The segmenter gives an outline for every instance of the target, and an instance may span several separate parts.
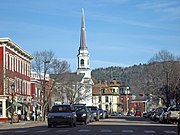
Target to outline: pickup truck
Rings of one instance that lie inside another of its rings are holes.
[[[179,118],[180,120],[180,107],[178,106],[179,107],[173,106],[169,107],[167,110],[167,115],[166,113],[167,117],[167,123],[173,122],[177,122],[178,120]]]

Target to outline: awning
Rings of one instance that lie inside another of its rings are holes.
[[[22,106],[22,104],[18,102],[14,102],[13,104],[18,107]]]

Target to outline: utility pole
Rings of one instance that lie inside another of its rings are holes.
[[[43,121],[45,121],[45,110],[46,100],[45,96],[46,96],[45,88],[46,84],[46,80],[45,80],[47,69],[46,68],[46,64],[50,63],[50,61],[45,61],[44,64],[44,72],[43,85],[43,112],[42,117],[43,115]]]

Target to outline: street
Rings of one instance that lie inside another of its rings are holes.
[[[105,119],[85,125],[78,124],[77,127],[62,126],[58,126],[55,128],[49,128],[44,124],[36,126],[31,127],[7,129],[0,129],[0,135],[10,135],[8,134],[15,135],[30,135],[34,134],[43,135],[48,135],[53,134],[53,135],[57,134],[66,135],[103,135],[101,134],[108,135],[177,135],[177,128],[175,124],[160,124],[141,117],[110,117],[112,118]]]

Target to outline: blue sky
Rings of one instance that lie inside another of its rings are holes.
[[[77,67],[77,57],[80,40],[81,16],[81,9],[84,8],[85,12],[85,17],[87,44],[90,54],[91,69],[102,67],[117,66],[121,66],[126,67],[141,63],[147,63],[149,59],[153,57],[160,50],[164,49],[172,53],[177,56],[180,55],[180,0],[1,0],[0,5],[1,5],[0,14],[0,37],[9,37],[14,41],[20,45],[23,49],[32,54],[36,51],[52,50],[56,56],[62,60],[67,60],[71,67],[71,71],[75,71]]]

